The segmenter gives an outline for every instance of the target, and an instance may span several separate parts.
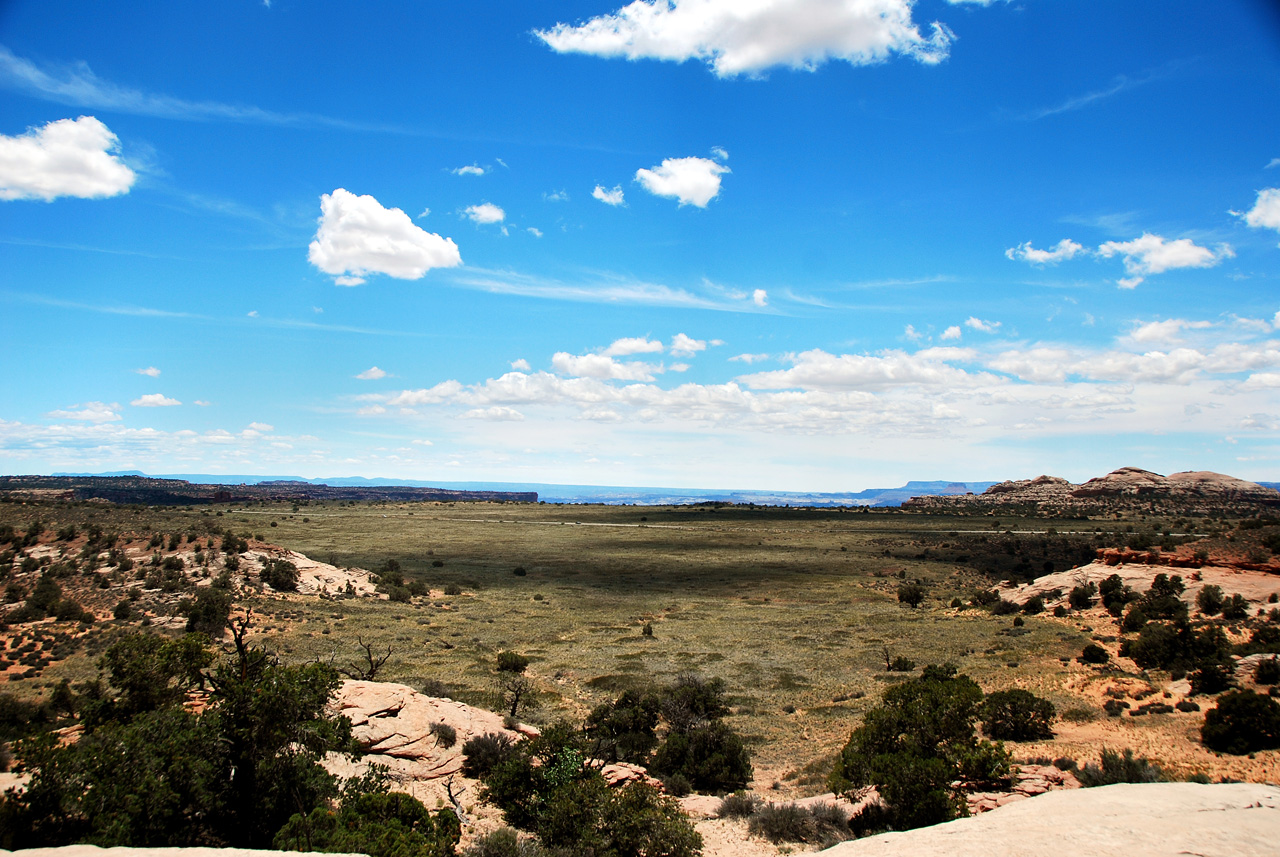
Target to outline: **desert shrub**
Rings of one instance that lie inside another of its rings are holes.
[[[760,836],[776,844],[787,842],[813,843],[818,842],[827,843],[849,838],[851,834],[842,812],[836,809],[834,814],[824,810],[814,811],[788,803],[778,804],[770,803],[761,807],[749,818],[748,831],[751,835]]]
[[[1090,582],[1086,584],[1081,584],[1073,587],[1068,596],[1069,605],[1074,609],[1081,610],[1087,609],[1092,606],[1093,598],[1097,593],[1097,587],[1095,583]]]
[[[1021,608],[1016,603],[1000,598],[991,607],[991,614],[997,616],[1013,614],[1018,612]]]
[[[1120,654],[1132,658],[1142,669],[1163,669],[1180,674],[1218,664],[1230,666],[1231,647],[1222,629],[1211,625],[1197,630],[1185,623],[1171,624],[1151,622],[1143,626],[1136,639],[1123,641]]]
[[[924,600],[926,596],[926,590],[922,585],[915,583],[903,583],[898,586],[897,593],[897,598],[899,603],[906,604],[913,608],[917,608]]]
[[[1249,601],[1239,594],[1234,594],[1225,600],[1222,606],[1222,614],[1223,618],[1229,621],[1238,621],[1247,618],[1249,614]]]
[[[119,621],[126,621],[131,617],[133,612],[132,603],[126,598],[118,602],[113,611],[113,617]]]
[[[1141,604],[1133,604],[1125,614],[1121,624],[1121,631],[1125,633],[1139,632],[1147,625],[1148,621],[1147,615]]]
[[[855,729],[838,757],[829,780],[832,791],[843,792],[874,784],[886,806],[885,812],[896,829],[907,829],[945,821],[964,812],[964,799],[951,785],[959,778],[961,760],[981,746],[973,731],[983,697],[978,685],[966,676],[958,676],[954,667],[928,665],[920,677],[886,690],[880,705],[867,712],[861,725]],[[986,753],[988,758],[997,757],[999,750]]]
[[[662,776],[683,775],[697,791],[708,793],[731,792],[744,787],[752,778],[750,755],[741,737],[719,719],[687,730],[671,730],[655,753],[651,765],[652,770]]]
[[[545,852],[535,840],[521,840],[515,830],[505,826],[476,838],[470,846],[462,852],[463,857],[543,857]]]
[[[593,757],[608,762],[627,762],[644,765],[657,744],[656,729],[658,722],[659,701],[656,695],[627,690],[614,703],[606,703],[596,707],[587,718],[584,731],[591,743]]]
[[[1112,574],[1099,584],[1099,596],[1105,608],[1114,616],[1118,616],[1122,613],[1125,606],[1136,597],[1130,588],[1118,574]]]
[[[385,785],[383,791],[345,796],[337,810],[317,806],[309,815],[294,814],[274,837],[273,846],[280,850],[299,850],[365,854],[371,857],[452,857],[460,835],[460,824],[452,809],[442,809],[433,814],[417,799],[405,793],[385,791]]]
[[[500,651],[497,656],[497,668],[499,672],[518,673],[523,673],[527,668],[530,660],[526,657],[510,651]]]
[[[580,733],[562,722],[547,728],[541,735],[516,747],[515,752],[484,775],[482,795],[502,809],[508,824],[534,832],[548,849],[565,849],[574,854],[596,853],[629,857],[658,854],[674,857],[694,857],[701,848],[701,839],[676,802],[645,783],[634,783],[612,790],[582,752]]]
[[[982,705],[982,723],[985,734],[992,738],[1003,740],[1028,741],[1052,738],[1054,733],[1051,725],[1056,712],[1052,703],[1025,690],[1014,689],[989,693]]]
[[[226,629],[232,603],[232,596],[227,590],[212,586],[199,588],[195,599],[183,602],[181,609],[188,616],[187,632],[199,632],[215,639],[222,638]]]
[[[999,594],[994,590],[986,589],[988,590],[979,590],[972,595],[971,602],[974,606],[986,607],[990,607],[995,604],[1000,600]]]
[[[1150,619],[1185,620],[1188,614],[1187,606],[1180,597],[1185,590],[1185,586],[1180,575],[1169,576],[1161,572],[1154,577],[1150,589],[1140,598],[1144,613]]]
[[[1028,615],[1036,615],[1044,612],[1045,608],[1043,596],[1037,595],[1028,599],[1022,606],[1021,611]]]
[[[1280,626],[1273,624],[1266,624],[1255,628],[1251,633],[1249,641],[1236,647],[1237,653],[1244,655],[1262,653],[1280,653]]]
[[[261,574],[262,582],[277,591],[297,591],[299,573],[296,565],[286,560],[278,559],[267,559],[264,564]]]
[[[952,608],[963,608],[964,604],[963,600],[958,597],[954,597],[951,601],[949,605]]]
[[[1200,740],[1209,748],[1218,752],[1239,755],[1264,750],[1280,748],[1280,704],[1264,695],[1249,690],[1240,690],[1222,694],[1215,707],[1206,712]]]
[[[1233,667],[1228,663],[1206,663],[1189,674],[1192,695],[1211,694],[1221,693],[1234,685]]]
[[[672,684],[662,689],[659,695],[660,713],[674,731],[688,730],[713,720],[717,720],[730,713],[725,698],[725,688],[723,680],[718,678],[707,679],[693,674],[684,674],[677,677]]]
[[[1187,713],[1200,711],[1200,706],[1195,702],[1188,700],[1181,700],[1175,704],[1176,710]]]
[[[1025,619],[1021,616],[1015,616],[1013,620],[1013,626],[1016,628],[1020,628],[1025,626]]]
[[[412,595],[409,589],[403,586],[391,586],[388,591],[388,597],[391,602],[396,603],[410,603],[412,599]]]
[[[1212,616],[1221,612],[1225,599],[1224,593],[1220,586],[1210,584],[1204,586],[1197,594],[1196,600],[1197,606],[1201,613],[1207,616]]]
[[[488,733],[471,738],[463,744],[463,754],[462,773],[468,777],[481,779],[491,770],[514,755],[514,741],[504,733]]]
[[[663,787],[666,792],[674,797],[678,798],[687,796],[693,792],[693,785],[682,773],[677,773],[672,775],[662,778]]]
[[[193,665],[208,666],[211,656],[193,638],[137,644],[143,635],[132,635],[107,649],[111,684],[123,691],[108,709],[128,716],[96,721],[76,743],[63,747],[48,735],[24,741],[20,754],[33,776],[25,793],[8,792],[0,802],[10,846],[25,847],[80,843],[101,845],[270,847],[274,834],[297,812],[307,813],[337,794],[334,779],[318,763],[325,753],[350,747],[350,721],[328,718],[324,704],[340,682],[335,671],[323,665],[281,666],[263,650],[245,644],[204,677],[213,687],[208,706],[198,714],[183,709],[181,690],[172,683],[173,673],[185,673]]]
[[[1274,658],[1270,658],[1258,662],[1255,668],[1254,677],[1254,681],[1259,685],[1275,685],[1280,683],[1280,661]]]
[[[457,583],[450,583],[445,586],[443,590],[444,595],[449,596],[457,596],[462,594],[462,589]]]
[[[1110,659],[1110,655],[1108,651],[1102,647],[1096,644],[1090,643],[1085,646],[1079,659],[1081,663],[1096,664],[1106,664]]]
[[[1075,773],[1082,786],[1092,787],[1122,783],[1147,783],[1164,781],[1164,775],[1161,769],[1143,757],[1135,757],[1132,750],[1126,748],[1122,754],[1105,747],[1102,751],[1099,765],[1089,763]]]
[[[716,815],[720,818],[747,818],[754,814],[761,806],[761,801],[757,797],[741,792],[736,792],[724,797],[717,810]]]
[[[380,583],[388,588],[400,587],[404,587],[404,574],[399,562],[394,559],[387,559],[377,571]]]
[[[437,745],[445,749],[452,748],[457,743],[457,732],[455,728],[444,722],[438,722],[432,724],[429,729],[429,733],[435,738]]]
[[[915,669],[916,665],[914,661],[902,656],[898,656],[893,658],[888,667],[888,671],[895,672],[910,672]]]

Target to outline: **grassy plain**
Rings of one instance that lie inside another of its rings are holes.
[[[526,654],[537,686],[537,706],[523,717],[533,723],[578,716],[625,689],[691,672],[725,680],[734,709],[731,724],[746,736],[755,755],[757,789],[779,782],[784,793],[820,790],[827,762],[884,686],[902,675],[885,671],[884,651],[924,664],[951,660],[988,690],[1025,686],[1068,708],[1081,703],[1062,694],[1067,675],[1091,631],[1083,621],[1030,617],[1015,636],[1010,618],[947,605],[995,583],[991,572],[1017,561],[1024,569],[1086,553],[1111,537],[1095,532],[1096,522],[1004,519],[870,511],[698,506],[676,507],[564,506],[529,504],[314,504],[177,508],[62,506],[38,510],[47,526],[95,523],[108,531],[197,532],[226,527],[334,564],[375,570],[390,558],[433,592],[408,604],[366,599],[322,600],[314,597],[249,594],[238,603],[254,608],[259,636],[288,661],[356,659],[357,638],[393,655],[378,678],[415,685],[441,681],[462,701],[493,705],[495,653],[506,648]],[[54,665],[41,676],[46,687],[65,675],[82,678],[91,665],[87,655]],[[918,610],[898,604],[896,593],[901,580],[922,581],[929,596]],[[25,524],[34,507],[3,504],[0,523]]]

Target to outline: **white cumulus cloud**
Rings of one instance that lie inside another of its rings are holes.
[[[1175,343],[1181,341],[1180,335],[1183,330],[1192,329],[1207,329],[1213,326],[1211,322],[1205,321],[1192,321],[1181,319],[1169,319],[1169,320],[1149,322],[1137,325],[1127,336],[1130,341],[1141,344],[1162,343]]]
[[[516,359],[518,360],[511,361],[510,366],[514,370],[527,372],[531,370],[531,366],[527,360],[523,358]]]
[[[946,328],[939,338],[944,341],[957,340],[962,337],[962,332],[959,326],[954,325]]]
[[[930,36],[923,36],[912,18],[912,0],[636,0],[613,13],[599,16],[577,25],[561,23],[534,33],[556,52],[634,59],[646,58],[681,62],[691,59],[703,60],[720,76],[757,73],[778,65],[810,70],[834,59],[861,66],[884,61],[896,53],[930,64],[946,58],[953,35],[945,26],[934,22]]]
[[[1196,245],[1191,239],[1178,239],[1170,241],[1160,236],[1145,232],[1141,237],[1127,242],[1106,242],[1098,248],[1098,255],[1106,259],[1120,254],[1129,277],[1116,282],[1123,288],[1134,288],[1148,276],[1175,269],[1188,268],[1205,268],[1217,265],[1225,258],[1234,256],[1233,250],[1227,245],[1220,245],[1217,251]]]
[[[1048,250],[1039,250],[1034,248],[1030,242],[1007,249],[1005,254],[1007,258],[1017,261],[1024,261],[1034,265],[1057,264],[1062,261],[1071,259],[1085,251],[1083,246],[1069,239],[1063,239]]]
[[[558,373],[575,377],[603,380],[653,381],[655,368],[648,364],[637,362],[621,362],[605,354],[574,355],[564,352],[557,352],[552,359],[552,367]]]
[[[467,175],[478,176],[484,175],[486,172],[485,168],[473,164],[460,167],[450,170],[454,175],[465,176]]]
[[[670,353],[674,356],[691,356],[701,351],[706,350],[707,345],[706,341],[698,340],[692,338],[683,333],[679,333],[673,338],[670,349]]]
[[[763,289],[755,289],[752,294],[752,300],[755,305],[762,308],[768,304],[768,298],[767,291]]]
[[[168,407],[182,405],[179,400],[156,393],[142,395],[136,399],[131,401],[130,405],[137,407]]]
[[[145,368],[133,370],[138,374],[148,376],[153,378],[157,377],[161,374],[161,370],[153,366]]]
[[[623,356],[642,353],[661,353],[664,349],[662,341],[652,340],[645,337],[620,338],[614,342],[602,353],[607,356]]]
[[[377,380],[387,377],[387,372],[376,366],[374,366],[354,376],[358,379],[363,380]]]
[[[399,208],[386,209],[371,195],[358,196],[342,188],[321,196],[321,215],[315,239],[309,245],[308,260],[320,270],[335,277],[338,285],[360,285],[368,274],[379,273],[400,279],[420,279],[430,268],[458,266],[462,262],[457,246],[452,240],[421,229]]]
[[[592,197],[611,206],[619,206],[624,204],[624,193],[621,186],[616,186],[612,189],[606,189],[600,185],[596,185],[592,192]]]
[[[660,165],[650,169],[638,169],[635,179],[648,191],[657,196],[677,199],[680,205],[690,204],[703,208],[720,193],[721,174],[730,172],[729,168],[710,159],[694,157],[664,159]]]
[[[57,120],[18,136],[0,135],[0,200],[34,199],[53,200],[58,197],[101,198],[127,193],[134,183],[137,175],[118,158],[119,140],[101,121],[90,115],[74,119]]]
[[[1258,192],[1254,207],[1247,212],[1240,215],[1248,226],[1255,228],[1266,228],[1280,231],[1280,188],[1268,188]]]
[[[980,332],[989,333],[994,333],[1001,327],[1002,323],[997,321],[996,322],[980,319],[976,317],[971,317],[964,322],[966,327]]]
[[[95,401],[75,405],[67,409],[54,410],[45,415],[50,418],[73,420],[92,423],[101,423],[118,421],[123,418],[118,412],[120,406],[115,403],[108,404],[101,402]]]
[[[486,224],[499,223],[505,221],[505,213],[502,207],[486,202],[481,204],[469,206],[465,210],[466,216],[477,224]]]

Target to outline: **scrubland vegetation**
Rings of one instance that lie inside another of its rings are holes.
[[[1170,550],[1197,538],[1205,551],[1229,547],[1258,561],[1280,547],[1280,526],[1266,519],[1044,520],[852,510],[701,506],[656,508],[514,504],[270,504],[176,508],[0,503],[0,584],[9,607],[0,655],[0,740],[12,742],[16,762],[39,772],[26,803],[7,802],[5,811],[36,826],[43,812],[80,820],[77,834],[107,844],[150,837],[129,826],[98,830],[111,814],[75,802],[86,777],[116,775],[87,756],[106,748],[167,747],[154,730],[172,727],[193,747],[235,727],[232,671],[260,658],[259,680],[298,688],[314,719],[319,691],[345,675],[400,682],[543,726],[539,741],[466,750],[488,799],[549,849],[593,849],[598,855],[637,853],[635,817],[670,837],[670,854],[697,853],[696,833],[683,826],[668,797],[690,790],[727,795],[744,788],[779,798],[876,785],[885,804],[847,823],[750,797],[737,809],[763,838],[813,843],[942,820],[963,812],[963,792],[1007,779],[1019,743],[1048,742],[1059,725],[1134,716],[1203,718],[1203,745],[1227,754],[1256,753],[1280,745],[1280,707],[1266,693],[1280,678],[1274,661],[1262,660],[1252,676],[1236,675],[1231,656],[1280,650],[1280,612],[1207,585],[1188,608],[1176,569],[1139,594],[1117,577],[1015,602],[998,587],[1089,562],[1100,548],[1138,543]],[[255,844],[354,850],[335,798],[412,836],[453,849],[451,823],[387,796],[385,783],[308,779],[306,758],[289,761],[310,790],[251,833]],[[367,568],[382,597],[361,597],[351,584],[318,595],[298,595],[299,569],[268,542],[341,568]],[[1122,691],[1097,700],[1079,693],[1087,682],[1127,686],[1186,677],[1204,703],[1129,702]],[[1146,760],[1115,749],[1084,766],[1080,778],[1106,782],[1168,776]],[[219,831],[242,811],[203,767],[188,777],[192,801]],[[665,787],[606,790],[587,759],[644,763]],[[71,723],[85,728],[84,749],[60,757],[40,734]],[[500,831],[472,848],[475,854],[532,853],[528,843]],[[203,714],[182,711],[178,692],[208,682],[213,693]],[[334,723],[313,749],[341,747],[341,722]],[[229,637],[226,622],[249,611],[255,620]],[[211,748],[204,765],[232,764]],[[165,756],[157,768],[188,762]]]

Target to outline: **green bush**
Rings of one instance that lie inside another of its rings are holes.
[[[1125,749],[1122,754],[1110,749],[1103,748],[1099,766],[1089,762],[1075,774],[1083,787],[1093,787],[1121,783],[1139,783],[1162,782],[1165,778],[1161,769],[1142,757],[1135,758],[1132,749]]]
[[[1224,601],[1222,608],[1222,614],[1223,618],[1229,621],[1239,621],[1247,618],[1249,614],[1249,601],[1239,594],[1234,594]]]
[[[684,776],[696,791],[707,793],[720,793],[731,792],[746,786],[753,774],[749,753],[740,736],[720,720],[714,720],[704,725],[685,730],[670,732],[654,754],[650,768],[659,775],[668,777],[678,774]]]
[[[1096,584],[1090,582],[1086,584],[1081,584],[1073,587],[1068,596],[1069,605],[1074,609],[1083,610],[1090,608],[1093,602],[1093,598],[1098,592]]]
[[[297,591],[299,576],[297,566],[287,560],[279,559],[267,559],[264,564],[261,574],[262,582],[277,591]]]
[[[188,616],[187,631],[201,633],[215,639],[221,638],[225,632],[232,603],[232,596],[227,590],[210,586],[200,588],[194,600],[184,601],[179,607]]]
[[[587,718],[584,731],[591,744],[591,756],[606,762],[627,762],[642,765],[646,764],[650,754],[658,742],[656,731],[660,703],[657,696],[628,690],[614,702],[602,704],[594,709]]]
[[[505,827],[477,837],[474,841],[463,853],[463,857],[543,857],[545,852],[535,840],[520,840],[517,833],[513,828]]]
[[[1024,614],[1031,615],[1039,614],[1044,612],[1045,608],[1043,596],[1037,595],[1030,598],[1022,605],[1021,610]]]
[[[1201,741],[1212,750],[1235,755],[1280,748],[1280,705],[1266,696],[1249,690],[1239,690],[1223,694],[1218,700],[1216,707],[1207,711],[1201,731]]]
[[[1014,689],[989,693],[982,705],[982,722],[984,733],[989,737],[1002,740],[1023,741],[1032,741],[1052,738],[1054,734],[1051,724],[1056,714],[1055,708],[1052,703],[1025,690]]]
[[[463,744],[463,754],[462,773],[468,777],[482,779],[491,770],[514,755],[514,742],[506,733],[488,733],[471,738]]]
[[[897,598],[899,602],[906,604],[913,608],[917,608],[924,600],[926,596],[926,591],[924,587],[916,583],[904,583],[899,585],[897,592]]]
[[[1206,616],[1212,616],[1221,612],[1225,599],[1224,593],[1220,586],[1209,584],[1203,587],[1197,594],[1196,601],[1198,609]]]
[[[32,776],[25,793],[8,792],[0,802],[6,848],[84,843],[96,845],[270,847],[275,833],[297,812],[309,813],[337,794],[334,779],[318,763],[325,753],[350,747],[350,722],[327,717],[324,706],[339,682],[336,672],[322,664],[282,667],[264,651],[247,645],[208,673],[209,656],[194,635],[172,642],[132,634],[109,648],[103,664],[120,695],[97,702],[97,718],[85,717],[86,731],[77,743],[62,747],[48,734],[23,741],[19,753]],[[183,709],[183,687],[197,677],[213,686],[208,705],[199,715]]]
[[[1266,686],[1280,684],[1280,662],[1275,658],[1270,658],[1259,661],[1255,668],[1254,679],[1257,684]]]
[[[497,668],[499,672],[518,673],[524,673],[530,662],[528,658],[511,651],[500,651],[497,656]]]
[[[874,784],[886,806],[880,820],[889,820],[896,829],[907,829],[946,821],[965,812],[965,800],[951,785],[960,778],[962,761],[967,768],[984,767],[987,776],[1007,776],[1008,757],[998,748],[988,748],[974,736],[974,727],[984,697],[980,688],[967,676],[958,676],[953,666],[926,666],[921,676],[886,690],[880,705],[868,711],[836,760],[829,782],[832,791],[843,792]],[[988,762],[975,765],[974,759]]]
[[[1104,664],[1110,661],[1110,655],[1108,651],[1102,647],[1096,644],[1090,643],[1085,646],[1079,659],[1081,663],[1096,664]]]
[[[432,723],[429,729],[429,733],[433,736],[438,746],[447,749],[451,748],[457,744],[457,730],[452,726],[443,722]]]
[[[438,810],[434,815],[414,797],[400,792],[381,792],[344,797],[337,811],[319,806],[306,815],[294,814],[274,837],[273,847],[279,850],[366,854],[372,857],[452,857],[460,835],[460,824],[452,809]]]

